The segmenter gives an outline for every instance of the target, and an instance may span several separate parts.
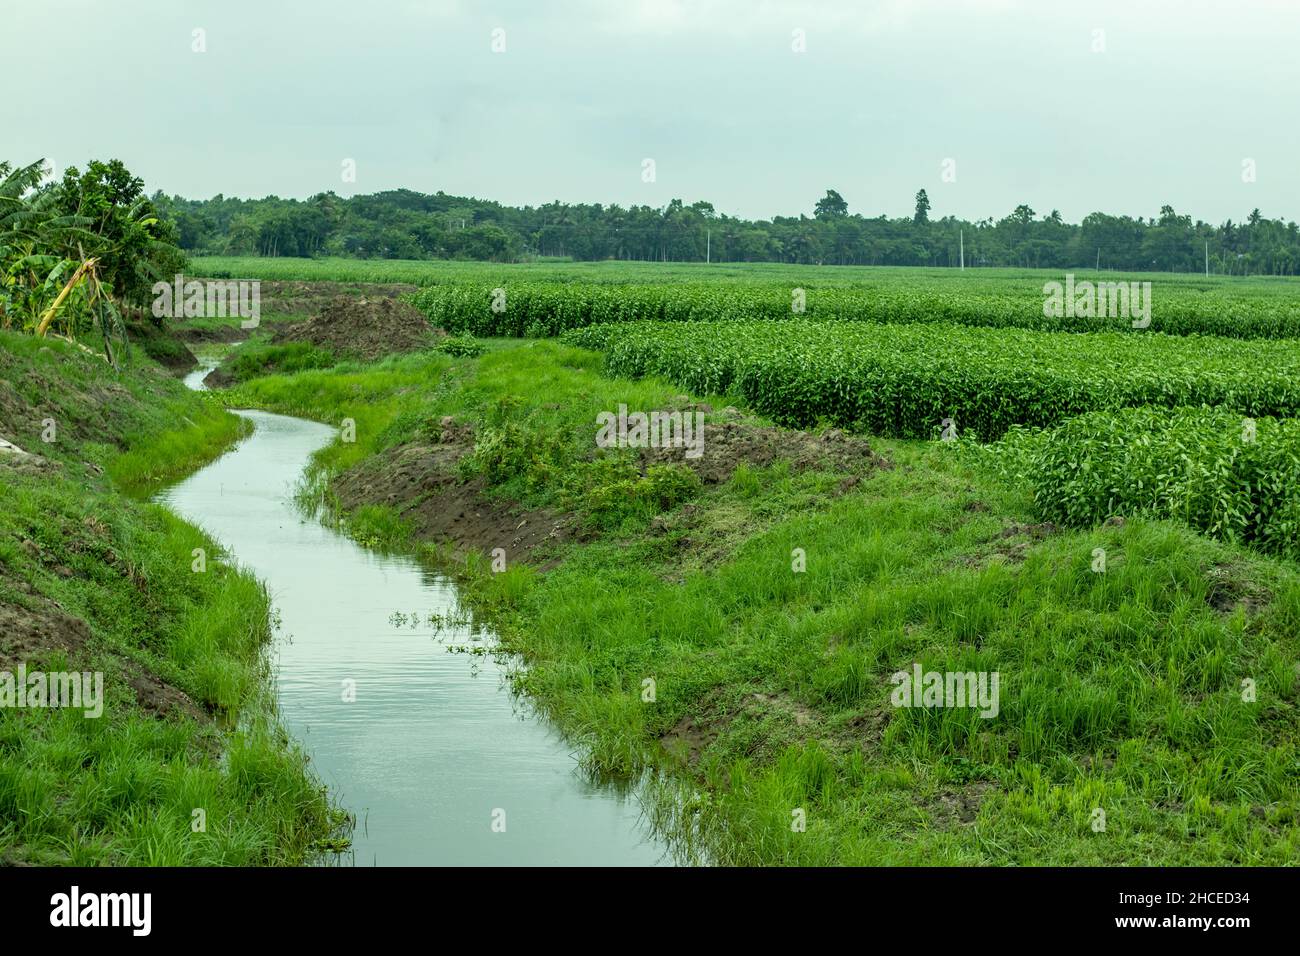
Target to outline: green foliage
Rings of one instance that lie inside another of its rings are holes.
[[[152,283],[161,280],[169,281],[186,267],[186,258],[176,245],[179,235],[174,225],[160,215],[144,192],[144,180],[132,175],[119,159],[106,162],[94,160],[89,162],[84,173],[73,167],[65,171],[61,182],[54,188],[58,207],[63,215],[85,222],[85,227],[95,240],[84,249],[85,255],[99,257],[101,273],[116,295],[125,302],[141,305],[150,303]]]
[[[531,414],[522,416],[523,400],[517,396],[508,395],[499,399],[492,407],[477,434],[473,453],[461,461],[463,475],[481,474],[492,485],[504,484],[516,478],[524,479],[526,486],[535,485],[536,476],[548,472],[547,464],[556,456],[558,447],[556,437]]]
[[[792,319],[898,323],[928,323],[1077,332],[1110,331],[1149,335],[1156,332],[1180,335],[1207,334],[1239,338],[1300,337],[1300,308],[1294,287],[1272,289],[1157,279],[1152,280],[1150,326],[1135,331],[1132,317],[1122,314],[1086,316],[1044,315],[1044,282],[1064,278],[1042,274],[1031,279],[928,277],[878,273],[859,285],[811,285],[810,276],[792,276],[788,284],[776,284],[756,274],[754,281],[723,283],[707,280],[666,283],[513,280],[500,286],[468,279],[425,287],[410,299],[435,324],[451,332],[490,336],[554,336],[571,329],[604,322]],[[492,311],[495,288],[505,289],[505,311]],[[1104,282],[1128,281],[1122,276],[1107,276]],[[796,303],[795,288],[802,290],[802,301]]]
[[[483,354],[486,350],[485,346],[471,335],[466,334],[445,337],[435,347],[436,351],[457,357],[476,357]]]
[[[131,176],[120,161],[90,163],[84,175],[69,167],[61,182],[41,185],[43,161],[16,169],[0,161],[0,328],[47,333],[50,327],[76,339],[93,330],[109,361],[115,365],[126,327],[118,303],[146,304],[154,281],[183,270],[186,259],[175,245],[175,228],[160,218],[143,192],[143,181]]]
[[[915,195],[914,214],[893,219],[873,212],[849,214],[846,201],[833,189],[812,205],[813,219],[804,214],[751,220],[721,215],[710,202],[673,199],[660,207],[554,203],[521,208],[481,199],[399,190],[342,198],[329,191],[301,201],[276,197],[251,200],[220,196],[206,201],[169,197],[163,207],[179,224],[184,248],[207,254],[277,257],[330,255],[373,259],[490,259],[509,262],[532,257],[665,263],[774,262],[871,266],[958,266],[964,249],[966,265],[1021,267],[1136,269],[1199,273],[1208,266],[1214,273],[1288,275],[1300,273],[1300,238],[1293,223],[1252,212],[1244,222],[1212,226],[1163,205],[1157,219],[1093,212],[1077,224],[1066,223],[1056,210],[1040,216],[1023,202],[999,219],[963,220],[938,210],[934,218],[925,189]]]
[[[618,528],[630,519],[645,521],[658,514],[669,511],[698,494],[702,488],[701,480],[689,467],[679,464],[650,465],[643,476],[639,474],[635,461],[628,457],[610,454],[576,466],[567,484],[567,493],[577,508],[587,514],[597,525]]]
[[[589,327],[569,334],[568,343],[605,351],[607,372],[624,376],[660,375],[696,392],[724,392],[735,387],[755,409],[783,423],[810,425],[822,420],[894,437],[935,437],[944,418],[954,418],[959,436],[997,439],[1013,425],[1049,426],[1090,410],[1154,404],[1170,406],[1225,405],[1245,415],[1291,415],[1300,409],[1300,352],[1293,341],[1254,341],[1247,345],[1231,339],[1102,333],[1082,335],[954,326],[774,321],[719,323],[631,323]]]
[[[243,344],[231,354],[228,360],[222,363],[222,370],[230,374],[232,383],[240,383],[259,376],[271,374],[289,374],[309,369],[330,368],[339,362],[338,358],[328,349],[306,342],[297,341],[274,344],[263,339]]]
[[[1031,484],[1042,517],[1061,524],[1088,526],[1114,515],[1174,518],[1219,539],[1253,544],[1268,551],[1300,559],[1300,420],[1250,419],[1224,409],[1146,408],[1089,413],[1042,433],[1014,431],[994,453],[1001,453],[1008,473]]]

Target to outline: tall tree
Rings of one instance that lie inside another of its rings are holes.
[[[915,199],[915,211],[913,219],[913,223],[919,225],[928,223],[929,219],[929,212],[931,207],[926,190],[923,188],[917,192]]]
[[[825,196],[815,204],[814,217],[823,220],[847,216],[848,211],[848,204],[836,190],[828,189]]]

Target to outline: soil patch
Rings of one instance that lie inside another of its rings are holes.
[[[660,743],[668,753],[690,766],[696,765],[705,750],[740,718],[760,723],[766,718],[775,718],[779,724],[808,729],[807,733],[812,734],[825,729],[825,720],[820,714],[783,693],[774,694],[745,688],[727,688],[717,687],[706,694],[697,707],[697,716],[686,715],[671,728],[659,736]],[[752,754],[764,746],[764,737],[751,740],[749,750]]]
[[[260,281],[260,308],[263,313],[317,314],[336,297],[343,296],[355,298],[362,297],[369,299],[394,299],[417,290],[417,286],[406,284],[381,284],[320,281]]]
[[[732,420],[705,424],[701,456],[688,459],[683,448],[648,448],[640,451],[642,470],[651,465],[681,463],[694,470],[706,486],[726,482],[741,463],[756,468],[767,467],[779,461],[787,461],[797,470],[819,467],[837,471],[859,471],[865,466],[871,468],[890,467],[886,460],[874,454],[865,439],[833,429],[820,435]]]
[[[276,343],[305,342],[330,350],[336,354],[372,361],[389,354],[417,351],[433,344],[437,334],[423,315],[410,304],[391,297],[374,297],[352,298],[340,296],[333,299],[312,319],[278,328],[271,340]]]
[[[487,496],[486,480],[479,478],[464,482],[458,473],[457,461],[473,451],[473,431],[444,418],[437,444],[410,443],[385,450],[338,476],[330,486],[341,508],[348,512],[363,505],[385,505],[393,508],[408,522],[417,538],[452,545],[451,557],[462,561],[470,551],[489,553],[496,548],[504,548],[507,563],[523,560],[544,569],[553,566],[555,546],[580,535],[575,518],[543,510],[525,508],[515,501]]]
[[[36,670],[54,654],[64,654],[71,669],[88,669],[85,664],[91,657],[92,634],[85,622],[67,613],[51,601],[32,595],[33,608],[0,603],[0,670],[15,672],[20,663],[25,663],[29,670]],[[117,657],[123,678],[132,689],[141,709],[157,717],[175,715],[204,720],[210,719],[205,710],[184,692],[162,680],[133,661]]]
[[[1228,613],[1240,607],[1251,617],[1272,602],[1274,596],[1269,589],[1251,580],[1243,567],[1227,564],[1217,564],[1206,571],[1207,591],[1206,602],[1217,611]]]
[[[986,795],[996,789],[995,785],[986,781],[975,781],[959,790],[939,792],[930,800],[916,800],[928,813],[936,829],[945,830],[974,824],[978,816],[979,809]]]

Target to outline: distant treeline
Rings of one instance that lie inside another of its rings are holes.
[[[344,199],[329,191],[304,200],[275,198],[190,200],[156,193],[153,203],[177,224],[181,248],[198,255],[331,256],[401,259],[459,259],[513,261],[541,256],[657,261],[772,262],[862,265],[958,266],[964,256],[966,266],[1116,269],[1120,270],[1199,272],[1208,267],[1213,274],[1300,274],[1300,233],[1295,222],[1265,219],[1257,208],[1242,222],[1211,225],[1164,206],[1154,219],[1092,212],[1078,224],[1066,223],[1055,209],[1044,216],[1024,204],[999,220],[933,219],[924,189],[915,196],[916,210],[911,218],[866,217],[850,213],[844,199],[833,189],[814,205],[813,215],[750,221],[717,213],[711,203],[674,200],[664,207],[552,203],[537,207],[513,207],[474,198],[396,190]]]

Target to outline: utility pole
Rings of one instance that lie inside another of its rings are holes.
[[[1207,278],[1209,275],[1208,262],[1208,238],[1205,242],[1205,274]]]
[[[711,263],[711,230],[706,230],[706,264]]]
[[[959,230],[960,256],[960,269],[964,272],[964,230]]]
[[[1099,272],[1100,266],[1099,267],[1100,255],[1100,246],[1098,249],[1097,256],[1096,271]]]

